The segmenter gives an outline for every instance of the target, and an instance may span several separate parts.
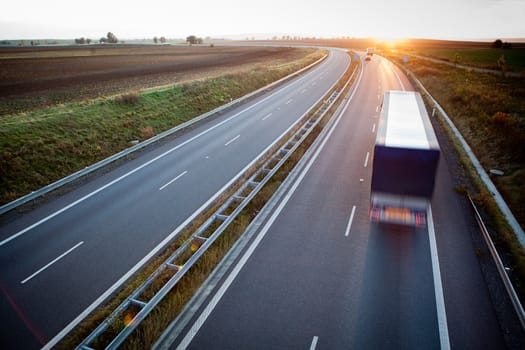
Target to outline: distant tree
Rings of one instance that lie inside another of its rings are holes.
[[[154,43],[157,44],[158,42],[158,38],[155,36],[153,39]]]
[[[503,49],[510,49],[512,48],[512,44],[508,42],[504,42],[502,46]]]
[[[186,42],[192,45],[195,44],[202,44],[203,42],[202,38],[199,38],[194,35],[191,35],[186,38]]]
[[[502,40],[500,39],[498,39],[494,41],[492,45],[492,48],[502,48],[503,44]]]
[[[99,40],[100,43],[102,44],[107,43],[107,38],[105,37],[101,37]]]
[[[112,32],[108,32],[107,37],[107,42],[112,43],[118,43],[118,39]]]
[[[166,43],[167,41],[167,39],[163,36],[161,37],[159,38],[161,39],[159,39],[161,43]]]
[[[92,40],[88,38],[87,40],[86,38],[86,43],[89,44],[91,44]]]

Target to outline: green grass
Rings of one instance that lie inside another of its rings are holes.
[[[505,58],[506,64],[509,71],[520,72],[525,72],[525,49],[443,49],[427,49],[425,50],[419,50],[416,52],[422,55],[436,58],[446,60],[451,62],[455,61],[456,54],[459,54],[459,64],[484,68],[499,70],[498,59],[503,55]]]
[[[81,103],[70,103],[16,115],[0,117],[0,204],[6,203],[68,175],[130,146],[132,140],[143,140],[182,123],[268,84],[320,58],[321,52],[317,51],[295,62],[272,67],[263,67],[250,72],[223,76],[202,81],[196,81],[156,91],[138,92],[114,98],[103,98]]]
[[[498,75],[479,73],[419,59],[413,59],[406,65],[420,80],[430,93],[447,112],[485,169],[501,169],[506,175],[492,178],[495,184],[520,224],[525,228],[525,192],[522,187],[525,182],[525,80],[521,78],[502,77]],[[496,243],[506,257],[510,257],[513,273],[520,297],[525,301],[525,285],[521,285],[525,278],[525,251],[517,240],[489,192],[484,186],[462,151],[460,145],[456,144],[461,161],[469,171],[477,192],[472,195],[478,204],[490,217],[490,223],[494,230]],[[401,54],[391,54],[387,56],[402,65]]]

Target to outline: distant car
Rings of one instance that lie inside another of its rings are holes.
[[[371,61],[371,56],[366,56],[365,59],[365,61]]]

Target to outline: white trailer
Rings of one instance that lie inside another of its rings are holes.
[[[440,148],[422,99],[419,93],[415,92],[395,91],[387,91],[384,95],[382,108],[372,163],[373,167],[371,186],[370,213],[370,220],[378,222],[385,222],[419,226],[426,225],[426,212],[433,194],[436,174],[440,153]]]

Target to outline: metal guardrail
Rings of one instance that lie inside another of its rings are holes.
[[[498,207],[504,216],[514,232],[515,235],[522,247],[525,248],[525,233],[510,209],[483,167],[468,144],[445,111],[441,106],[428,91],[417,77],[407,68],[396,63],[397,66],[404,70],[406,74],[412,78],[418,85],[424,93],[431,100],[433,105],[439,112],[454,134],[454,135],[460,143],[470,160],[476,171],[485,185],[492,195]]]
[[[525,330],[525,312],[518,296],[506,271],[502,261],[498,253],[487,229],[471,197],[468,194],[468,198],[471,204],[474,211],[476,220],[482,232],[483,236],[491,254],[496,265],[497,269],[507,291],[520,322],[523,330]]]
[[[525,247],[525,236],[522,229],[503,199],[492,182],[465,140],[459,131],[455,126],[444,110],[412,72],[405,67],[401,67],[419,86],[430,99],[443,117],[464,149],[478,173],[495,198],[500,209],[504,214],[512,228],[514,229],[516,236],[521,244]],[[468,198],[474,210],[476,220],[478,224],[495,263],[500,276],[505,286],[521,325],[525,331],[525,312],[518,296],[517,295],[488,231],[472,199],[469,195]]]
[[[104,349],[117,349],[202,256],[207,250],[233,221],[300,145],[318,124],[336,101],[340,91],[344,91],[352,80],[353,74],[342,88],[334,91],[327,101],[283,144],[243,185],[168,258],[160,266],[146,281],[133,292],[76,348],[86,350],[93,349],[89,346],[106,332],[115,321],[122,319],[127,311],[136,312],[132,318],[128,320],[124,327]],[[149,287],[154,286],[159,280],[162,285],[150,298],[145,297]],[[166,274],[171,275],[165,283]]]
[[[0,206],[0,215],[12,210],[31,201],[43,196],[48,193],[57,189],[112,163],[165,138],[173,134],[189,127],[199,122],[242,103],[292,78],[301,74],[326,59],[329,56],[325,55],[315,62],[289,75],[259,89],[242,97],[192,119],[186,122],[126,149],[61,179],[32,192],[4,205]]]

